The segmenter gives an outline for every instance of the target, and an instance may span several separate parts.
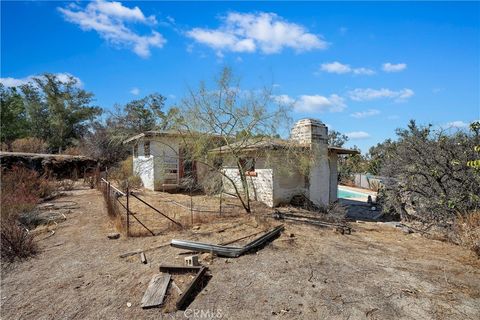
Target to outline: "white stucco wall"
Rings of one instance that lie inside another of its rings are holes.
[[[249,194],[251,199],[255,200],[260,201],[271,207],[275,206],[274,205],[273,196],[273,169],[255,169],[256,176],[248,176],[247,178],[249,189]],[[239,169],[230,167],[232,168],[224,168],[223,171],[227,176],[235,182],[235,184],[240,191],[243,191],[243,189],[240,177]],[[235,194],[235,190],[231,182],[227,178],[223,177],[223,181],[224,191],[231,194]]]
[[[329,154],[330,179],[330,200],[329,198],[330,203],[335,201],[339,198],[337,198],[338,192],[338,155],[333,152]]]
[[[133,168],[134,174],[140,176],[140,177],[145,188],[153,190],[154,186],[154,169],[153,171],[154,163],[154,159],[152,155],[146,157],[144,151],[144,145],[142,140],[138,144],[138,153],[137,157],[133,156]]]
[[[177,167],[177,178],[178,176],[178,162],[179,140],[175,138],[165,137],[159,138],[157,137],[150,140],[150,156],[145,158],[144,147],[145,138],[138,141],[138,156],[133,158],[133,165],[134,173],[141,177],[143,184],[146,189],[155,190],[155,187],[159,188],[158,186],[162,184],[163,182],[165,168],[164,161],[176,163]]]
[[[322,206],[328,206],[329,202],[330,194],[330,171],[327,144],[318,144],[317,147],[318,147],[316,157],[317,157],[310,169],[309,182],[309,199],[317,205]]]

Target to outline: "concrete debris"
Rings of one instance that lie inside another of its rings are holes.
[[[115,232],[113,233],[109,233],[107,236],[108,239],[119,239],[120,237],[120,233]]]
[[[188,266],[199,266],[198,255],[194,255],[186,257],[185,258],[185,265]]]

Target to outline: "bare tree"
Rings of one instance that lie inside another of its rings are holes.
[[[247,91],[240,89],[240,82],[233,77],[230,68],[224,68],[216,82],[215,89],[210,89],[202,82],[197,90],[190,90],[188,95],[181,103],[181,115],[178,120],[178,128],[186,133],[184,137],[185,143],[190,151],[189,156],[194,160],[205,165],[211,170],[222,176],[223,180],[230,184],[246,212],[251,212],[250,200],[252,191],[248,179],[248,173],[253,164],[254,157],[247,155],[255,150],[255,146],[265,146],[279,137],[279,128],[286,128],[289,120],[287,114],[288,106],[279,104],[273,96],[271,90],[265,87],[261,90]],[[225,170],[225,165],[235,168],[238,173],[238,179],[234,177]],[[211,150],[221,145],[218,153],[212,153]]]

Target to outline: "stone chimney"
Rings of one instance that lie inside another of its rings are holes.
[[[328,129],[321,121],[314,119],[302,119],[297,122],[294,126],[291,131],[291,139],[298,141],[300,143],[310,145],[315,143],[320,144],[328,144]]]
[[[321,121],[314,119],[302,119],[295,124],[291,131],[291,139],[303,144],[310,146],[315,156],[311,163],[308,182],[309,181],[305,194],[311,201],[320,206],[326,206],[329,204],[330,192],[330,171],[328,155],[328,128]]]

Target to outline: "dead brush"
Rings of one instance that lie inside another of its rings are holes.
[[[107,212],[107,214],[111,220],[114,226],[117,231],[125,234],[127,228],[126,224],[126,220],[121,211],[115,198],[117,196],[108,192],[106,184],[104,185],[102,191],[103,196],[105,205]]]
[[[480,257],[480,210],[478,210],[462,215],[459,214],[456,219],[454,224],[453,231],[454,242],[459,244],[470,249],[476,253],[476,255]]]
[[[25,225],[23,225],[19,219],[20,215],[28,217],[33,214],[33,210],[41,198],[50,196],[55,190],[55,185],[44,177],[39,176],[37,172],[25,168],[20,166],[14,166],[13,169],[2,171],[1,196],[1,240],[0,244],[2,260],[8,261],[12,261],[16,258],[23,259],[29,257],[37,252],[37,246],[33,240],[33,236],[28,232]]]
[[[18,223],[17,219],[12,216],[1,221],[1,257],[3,261],[13,262],[16,258],[21,259],[25,259],[36,254],[38,251],[38,247],[34,240],[34,236],[28,232],[25,228]]]

